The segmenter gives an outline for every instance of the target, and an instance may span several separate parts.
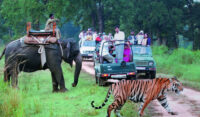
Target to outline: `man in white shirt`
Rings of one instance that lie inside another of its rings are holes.
[[[93,36],[92,34],[93,38],[93,41],[95,41],[97,36],[97,31],[94,31]]]
[[[144,40],[144,31],[142,30],[138,33],[137,37],[138,43],[138,45],[141,45],[142,43],[143,38]]]
[[[100,46],[99,55],[103,57],[105,59],[110,63],[115,63],[115,59],[111,54],[110,56],[109,49],[109,45],[107,41],[110,41],[108,37],[106,36],[105,36],[103,41],[102,41]]]
[[[120,64],[123,60],[124,44],[125,36],[124,32],[120,31],[119,27],[117,25],[115,28],[115,32],[116,32],[114,36],[114,39],[113,39],[115,42],[116,56],[118,64],[119,62]]]
[[[80,32],[79,37],[80,41],[84,36],[85,34],[84,35],[85,31],[84,30]]]

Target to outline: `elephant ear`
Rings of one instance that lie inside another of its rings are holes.
[[[66,49],[67,50],[66,53],[66,61],[69,65],[70,63],[71,68],[73,64],[73,60],[70,56],[71,50],[71,46],[70,42],[67,42],[65,50]]]

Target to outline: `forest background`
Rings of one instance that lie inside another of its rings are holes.
[[[63,38],[74,37],[78,40],[78,35],[81,30],[86,30],[91,27],[99,32],[105,32],[114,34],[114,26],[120,25],[120,29],[124,31],[127,37],[129,35],[131,30],[134,30],[136,34],[141,30],[149,34],[153,41],[153,42],[157,42],[158,45],[165,45],[169,48],[177,48],[182,45],[182,46],[187,45],[190,41],[190,48],[194,50],[200,49],[200,11],[200,4],[199,0],[131,0],[0,0],[0,39],[5,43],[9,42],[16,39],[26,34],[26,22],[32,22],[33,28],[37,30],[44,29],[45,23],[50,13],[54,13],[56,17],[60,19],[60,21],[58,24],[63,36]]]

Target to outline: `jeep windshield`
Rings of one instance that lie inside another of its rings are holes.
[[[135,46],[134,44],[133,49],[134,56],[152,56],[152,51],[150,46]]]
[[[96,43],[95,45],[95,41],[84,41],[83,46],[90,47],[95,47]]]

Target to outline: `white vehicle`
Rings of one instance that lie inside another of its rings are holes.
[[[95,52],[95,48],[96,44],[95,41],[91,41],[85,40],[86,41],[82,41],[80,44],[80,52],[82,56],[83,60],[85,58],[90,59],[88,58],[93,58],[94,52]]]

